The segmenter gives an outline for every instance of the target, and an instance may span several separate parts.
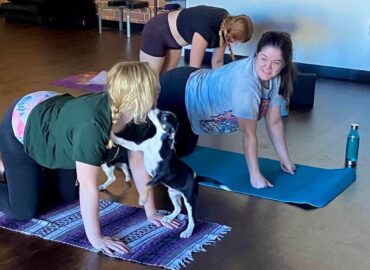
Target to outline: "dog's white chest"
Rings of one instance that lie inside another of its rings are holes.
[[[143,150],[144,154],[144,166],[147,172],[152,176],[154,176],[159,165],[159,164],[162,160],[163,159],[160,154],[160,150],[162,146],[162,142],[158,135],[156,136],[150,140],[146,141],[142,150]]]

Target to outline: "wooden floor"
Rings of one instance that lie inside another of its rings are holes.
[[[317,83],[314,110],[307,112],[291,112],[286,121],[286,131],[291,155],[296,163],[327,168],[340,168],[343,164],[346,136],[352,121],[360,124],[361,140],[357,181],[326,207],[309,211],[287,204],[201,187],[199,196],[197,210],[199,218],[229,225],[233,231],[214,246],[207,247],[207,252],[194,254],[194,261],[185,269],[226,269],[307,270],[370,269],[370,168],[369,164],[370,134],[370,85],[320,79]],[[96,29],[80,31],[55,29],[5,22],[0,15],[0,117],[12,100],[34,90],[51,89],[78,94],[82,92],[50,86],[54,80],[83,72],[107,69],[119,60],[137,60],[140,43],[140,35],[135,33],[130,41],[115,30],[105,30],[100,37]],[[17,269],[149,269],[149,267],[110,258],[65,245],[43,240],[0,229],[0,270]],[[199,144],[237,152],[243,150],[240,133],[230,135],[214,137],[206,136],[200,138]],[[134,187],[128,188],[119,180],[111,189],[113,199],[136,206],[137,194]],[[277,159],[269,142],[262,123],[259,123],[259,134],[260,156]],[[158,195],[158,205],[165,206],[164,200]]]

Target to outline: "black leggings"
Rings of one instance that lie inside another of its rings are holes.
[[[47,210],[60,203],[69,202],[78,198],[78,188],[75,184],[77,178],[75,169],[58,169],[50,170],[39,165],[24,152],[22,144],[15,138],[12,128],[12,113],[17,101],[15,101],[7,111],[0,126],[0,150],[5,169],[6,183],[0,182],[0,211],[4,212],[18,220],[24,220],[32,218],[41,212]]]
[[[159,109],[173,112],[177,116],[179,123],[179,127],[175,139],[176,144],[175,145],[177,155],[181,157],[192,153],[198,141],[198,135],[193,134],[187,113],[185,103],[185,89],[187,81],[191,73],[198,69],[197,68],[191,67],[179,67],[164,73],[160,77],[161,92],[159,96],[157,105]]]
[[[157,57],[165,57],[167,49],[175,49],[180,50],[182,47],[178,45],[176,41],[173,37],[170,30],[168,22],[168,13],[162,13],[152,18],[146,23],[142,32],[141,46],[141,50],[146,53],[152,56]]]

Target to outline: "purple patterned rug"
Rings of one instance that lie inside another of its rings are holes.
[[[100,200],[100,220],[103,234],[119,238],[130,247],[131,252],[127,254],[117,254],[113,256],[127,261],[134,262],[146,265],[162,267],[168,269],[179,269],[184,266],[192,260],[192,253],[201,251],[205,252],[204,246],[212,244],[217,240],[219,240],[232,229],[228,226],[202,221],[198,221],[195,227],[193,235],[186,239],[181,239],[179,235],[186,227],[186,216],[181,214],[178,218],[181,223],[179,228],[171,230],[163,227],[157,227],[146,220],[145,211],[141,208],[127,206],[114,202]],[[14,231],[82,248],[90,251],[97,252],[89,243],[85,235],[80,212],[79,203],[74,203],[62,206],[48,213],[28,221],[21,222],[13,220],[0,211],[0,227]]]
[[[56,81],[52,83],[53,85],[62,87],[67,88],[82,90],[90,92],[100,92],[104,90],[105,84],[103,84],[96,80],[94,81],[90,81],[95,79],[100,73],[96,72],[88,72],[76,75],[75,75],[62,79]]]

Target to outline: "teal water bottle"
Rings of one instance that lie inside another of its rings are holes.
[[[357,124],[351,124],[351,128],[347,138],[346,152],[345,161],[345,166],[348,167],[356,168],[358,159],[359,144],[360,140],[359,133],[359,125]]]

